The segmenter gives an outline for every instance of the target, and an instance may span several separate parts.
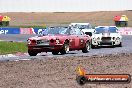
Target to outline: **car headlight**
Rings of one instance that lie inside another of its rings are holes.
[[[49,41],[52,43],[54,43],[54,40],[52,39]]]
[[[100,40],[100,37],[98,37],[97,40]]]
[[[93,39],[95,42],[96,38],[95,37],[91,39]]]
[[[119,36],[118,38],[117,36],[116,40],[120,40]]]
[[[56,44],[59,44],[60,42],[60,40],[58,39],[56,39]]]
[[[27,42],[27,44],[31,44],[31,40],[28,39]]]
[[[37,43],[36,40],[32,40],[28,39],[27,42],[29,44],[36,44]]]

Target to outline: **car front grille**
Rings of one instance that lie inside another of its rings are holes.
[[[102,41],[110,41],[111,39],[111,37],[102,37]]]
[[[37,40],[37,44],[48,43],[49,43],[49,40]]]

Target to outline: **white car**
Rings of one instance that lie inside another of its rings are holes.
[[[86,35],[93,36],[95,29],[82,29],[82,30]]]
[[[100,46],[106,45],[117,46],[122,47],[122,35],[121,37],[120,33],[117,32],[118,30],[116,26],[98,26],[97,28],[96,26],[94,33],[92,37],[92,48],[94,48]]]
[[[80,29],[87,35],[92,36],[93,33],[95,29],[92,29],[92,27],[90,23],[71,23],[69,26],[73,29]]]

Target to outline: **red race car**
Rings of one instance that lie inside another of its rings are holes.
[[[52,52],[53,55],[55,55],[59,54],[59,51],[61,54],[65,54],[70,51],[75,50],[82,50],[83,53],[85,53],[89,52],[91,43],[91,37],[87,35],[84,34],[80,29],[76,30],[70,28],[58,27],[51,27],[53,28],[48,28],[47,35],[43,35],[34,37],[32,37],[27,40],[28,52],[30,56],[35,56],[39,53],[44,52]]]

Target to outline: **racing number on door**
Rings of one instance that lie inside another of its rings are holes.
[[[76,36],[75,39],[75,47],[78,47],[79,45],[80,40],[79,36]]]
[[[80,38],[75,35],[71,35],[70,44],[72,49],[74,49],[78,48],[80,40],[78,39]]]

